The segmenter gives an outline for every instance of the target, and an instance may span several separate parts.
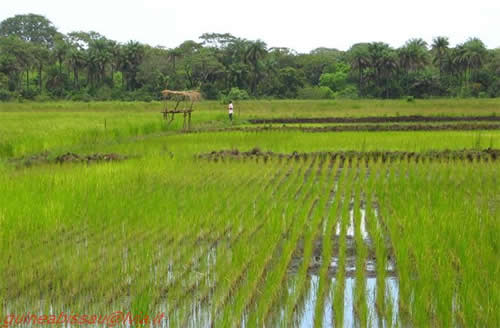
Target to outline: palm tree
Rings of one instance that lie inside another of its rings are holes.
[[[59,70],[59,74],[63,73],[62,72],[62,65],[64,61],[66,58],[69,48],[69,43],[62,36],[58,36],[55,40],[55,45],[53,50],[53,54],[55,58],[58,63]]]
[[[76,45],[72,45],[69,51],[69,61],[71,66],[73,70],[74,84],[77,89],[79,88],[79,75],[80,69],[84,68],[87,64],[87,56],[85,50],[82,49]]]
[[[427,43],[422,39],[409,39],[405,44],[400,50],[400,60],[402,67],[410,71],[416,71],[424,67],[428,62]]]
[[[350,64],[353,69],[358,71],[359,78],[358,83],[359,90],[362,96],[363,94],[363,72],[369,65],[369,57],[368,44],[356,44],[351,47],[348,53],[349,53],[349,60]]]
[[[33,55],[37,63],[38,69],[38,80],[40,93],[42,91],[43,83],[42,75],[43,69],[44,64],[48,62],[50,53],[48,48],[44,46],[39,45],[35,45],[33,49]]]
[[[127,84],[127,90],[135,90],[138,84],[136,78],[137,73],[140,65],[144,56],[145,51],[144,46],[137,42],[130,41],[125,45],[123,47],[123,58],[121,67],[122,73],[125,77]]]
[[[484,44],[480,39],[476,38],[471,38],[463,44],[457,45],[456,49],[452,53],[452,61],[458,70],[458,71],[463,73],[464,77],[463,78],[465,82],[467,87],[471,79],[473,71],[477,71],[483,65],[487,52],[486,48]]]
[[[252,68],[253,77],[251,85],[251,90],[252,94],[255,94],[256,87],[260,78],[259,65],[259,60],[263,58],[267,53],[267,47],[265,43],[260,40],[256,40],[258,41],[248,43],[245,56],[246,60],[251,64]]]
[[[464,44],[465,52],[469,69],[474,70],[478,70],[483,65],[487,52],[486,48],[484,44],[480,39],[476,38],[471,38]]]
[[[439,73],[440,79],[442,75],[444,63],[448,55],[449,49],[449,41],[447,37],[437,36],[439,37],[437,37],[433,39],[432,48],[434,55],[433,63],[438,64],[439,68]]]
[[[170,61],[172,62],[174,74],[175,74],[176,70],[176,59],[182,56],[182,52],[179,48],[175,48],[168,51],[168,56]]]
[[[388,84],[393,73],[397,68],[397,57],[395,52],[388,44],[380,42],[375,42],[368,45],[368,49],[370,66],[373,70],[375,74],[375,82],[378,87],[383,87],[385,92],[385,97],[389,97],[389,91]],[[383,97],[383,94],[378,95]]]
[[[103,38],[98,38],[100,39],[92,40],[89,44],[89,56],[90,62],[95,73],[97,78],[98,82],[102,83],[105,78],[106,67],[112,58],[112,54],[111,50],[112,44],[107,40]]]

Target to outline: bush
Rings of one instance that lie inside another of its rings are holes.
[[[240,100],[246,100],[250,99],[250,98],[246,90],[244,90],[237,88],[232,88],[230,92],[226,95],[222,93],[219,94],[219,100],[224,104],[229,103],[229,101]]]
[[[89,102],[93,100],[92,96],[90,95],[86,89],[82,89],[74,93],[70,96],[70,99],[74,101],[78,101]]]
[[[353,85],[348,85],[343,89],[338,92],[337,92],[336,96],[339,98],[348,99],[358,99],[359,97],[359,95],[357,87]]]
[[[0,101],[8,101],[12,99],[12,95],[8,90],[4,89],[0,89]]]
[[[40,102],[45,102],[52,101],[52,99],[49,95],[45,94],[39,94],[41,95],[37,95],[34,99],[35,101]]]
[[[232,88],[228,95],[228,96],[230,99],[231,100],[247,100],[250,98],[246,90],[244,90],[237,88]]]
[[[147,90],[143,88],[142,88],[132,92],[133,98],[132,100],[139,101],[150,102],[154,100],[153,98],[153,94]]]
[[[35,98],[39,93],[37,89],[23,89],[21,92],[22,97],[29,100],[34,100]]]
[[[111,91],[111,98],[114,100],[124,100],[125,98],[125,93],[126,93],[123,89],[119,88],[113,88]]]
[[[212,83],[209,82],[202,84],[200,89],[201,93],[205,99],[214,100],[218,98],[218,90],[216,86]]]
[[[315,86],[317,87],[306,87],[298,90],[298,98],[301,99],[333,99],[335,96],[332,90],[328,87],[324,86],[319,86],[321,87]]]
[[[247,90],[243,90],[236,88],[232,88],[230,92],[226,95],[222,93],[219,94],[219,99],[222,104],[226,104],[230,102],[230,101],[239,100],[246,100],[250,99],[250,97],[246,91]]]
[[[96,99],[101,101],[105,101],[113,99],[112,98],[112,91],[110,87],[106,85],[101,86],[96,92]]]

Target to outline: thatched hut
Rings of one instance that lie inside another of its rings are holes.
[[[194,102],[201,100],[201,96],[200,92],[192,90],[186,91],[163,90],[162,93],[164,98],[166,102],[164,111],[162,113],[168,124],[172,122],[176,113],[182,113],[184,118],[183,129],[189,129],[191,125],[191,114],[193,111],[193,106]],[[169,101],[175,102],[175,106],[169,107],[168,105]],[[181,106],[179,109],[179,104]]]

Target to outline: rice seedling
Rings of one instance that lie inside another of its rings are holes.
[[[12,132],[0,131],[0,255],[0,320],[10,313],[60,311],[103,314],[110,311],[165,312],[165,326],[354,326],[498,326],[499,314],[497,250],[500,170],[495,149],[500,136],[497,130],[480,132],[456,131],[310,133],[297,131],[210,131],[195,133],[179,133],[163,128],[155,116],[158,104],[152,103],[139,114],[135,105],[97,104],[93,111],[81,104],[60,103],[53,109],[26,105],[18,111],[9,105],[0,105],[1,115]],[[497,106],[495,101],[451,107],[443,101],[424,103],[421,108],[410,109],[406,104],[379,102],[314,103],[314,109],[306,110],[308,102],[265,103],[276,111],[266,117],[286,116],[280,106],[291,106],[289,116],[306,117],[318,113],[346,115],[354,104],[364,116],[372,104],[377,114],[401,111],[426,113],[438,107],[450,115],[471,114],[484,104],[490,113]],[[113,153],[128,155],[121,161],[53,162],[60,149],[80,154]],[[211,103],[203,103],[196,125],[219,119]],[[249,102],[245,120],[259,114],[258,102]],[[431,152],[424,155],[418,151],[472,148],[480,148],[469,152]],[[20,120],[30,114],[35,118],[24,127]],[[398,155],[370,150],[403,150]],[[32,165],[17,165],[24,154]],[[106,131],[95,123],[105,117]],[[51,155],[33,154],[48,149]],[[337,152],[341,150],[363,150],[358,152]]]

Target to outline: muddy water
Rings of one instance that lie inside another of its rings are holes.
[[[359,230],[369,254],[365,261],[363,271],[368,327],[397,327],[399,320],[399,285],[396,273],[396,264],[391,255],[386,259],[385,280],[381,283],[376,273],[377,261],[373,247],[373,242],[366,225],[367,216],[363,207],[358,212],[350,211],[347,226],[345,231],[346,237],[345,288],[342,296],[343,310],[343,327],[354,327],[360,325],[354,306],[356,285],[356,259],[355,236],[356,230],[354,226],[355,215],[359,215],[360,228]],[[270,327],[278,326],[313,327],[315,323],[315,316],[318,311],[322,314],[321,327],[330,327],[334,325],[335,321],[333,305],[336,302],[334,292],[337,283],[336,279],[338,268],[338,241],[340,237],[340,225],[334,227],[334,247],[337,247],[331,259],[322,259],[321,241],[315,245],[315,249],[306,280],[306,290],[294,314],[292,322],[285,323],[288,309],[285,308],[285,298],[295,291],[295,276],[302,260],[302,251],[297,252],[297,258],[293,258],[288,272],[288,276],[283,286],[283,294],[266,325]],[[199,295],[195,292],[185,301],[186,307],[182,318],[187,314],[186,321],[181,321],[186,327],[209,327],[214,321],[211,311],[211,304],[212,294],[208,295],[207,299],[201,300]],[[329,284],[324,303],[323,309],[316,309],[319,298],[319,269],[324,260],[329,262],[328,273]],[[203,259],[208,267],[215,266],[217,259],[217,248],[215,247],[206,254],[207,256]],[[384,302],[387,308],[383,313],[378,309],[376,297],[379,288],[383,288]],[[213,274],[204,276],[206,286],[216,286],[216,278]],[[377,229],[382,229],[378,212],[370,217],[376,220]],[[242,319],[240,325],[245,328],[247,325],[247,312]],[[302,249],[303,245],[297,246]]]
[[[396,274],[396,267],[392,256],[388,258],[387,263],[384,283],[380,284],[376,274],[377,260],[373,254],[366,259],[364,268],[365,286],[365,295],[367,310],[368,327],[397,327],[399,314],[398,304],[399,300],[399,286]],[[360,324],[354,309],[354,298],[356,286],[356,256],[355,243],[354,210],[351,209],[346,230],[346,239],[345,286],[343,298],[343,327],[354,327]],[[308,290],[300,307],[297,312],[293,321],[293,327],[314,327],[315,309],[318,297],[319,277],[316,270],[310,270],[308,281]],[[329,274],[330,284],[322,315],[322,327],[331,327],[335,323],[333,310],[334,296],[334,289],[336,282],[336,273],[338,269],[338,253],[329,260]],[[370,253],[374,254],[373,243],[366,226],[366,215],[365,208],[360,208],[360,233]],[[385,304],[389,309],[384,313],[379,312],[376,302],[377,289],[379,285],[384,289]],[[340,238],[340,225],[336,224],[334,239]],[[374,217],[377,221],[376,227],[381,228],[378,219],[378,212]],[[293,285],[288,290],[293,291]],[[286,311],[282,307],[281,312]]]
[[[377,279],[369,276],[366,280],[366,288],[365,292],[368,311],[368,327],[396,327],[398,318],[398,280],[394,277],[389,277],[385,279],[385,295],[387,304],[392,306],[390,318],[385,318],[385,314],[379,314],[376,307],[376,301]],[[314,319],[318,288],[319,284],[319,277],[316,275],[311,275],[309,282],[309,288],[304,301],[302,308],[298,310],[297,316],[294,319],[293,326],[303,328],[314,326]],[[345,289],[343,297],[344,309],[343,327],[354,327],[359,325],[358,319],[354,311],[354,293],[356,286],[355,277],[347,277],[345,281]],[[322,327],[330,327],[334,326],[333,302],[333,290],[335,283],[335,278],[331,278],[330,290],[323,309],[323,316]],[[281,310],[281,319],[283,319],[284,310]]]

